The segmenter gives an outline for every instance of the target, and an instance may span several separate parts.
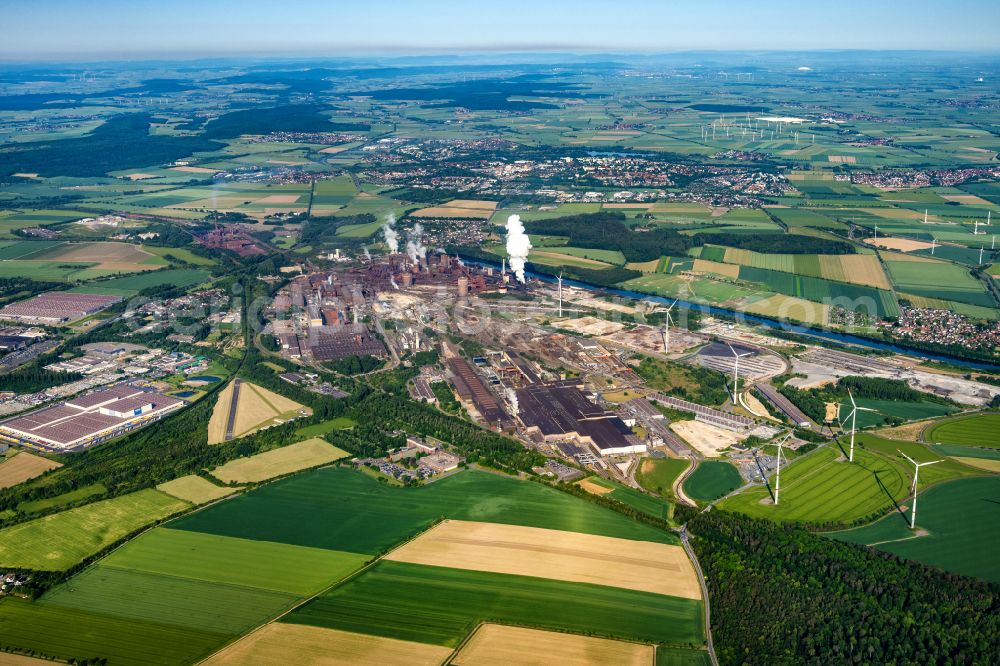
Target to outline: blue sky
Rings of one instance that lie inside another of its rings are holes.
[[[195,57],[232,54],[319,55],[469,51],[623,51],[867,49],[995,50],[1000,36],[1000,1],[991,0],[835,0],[826,2],[777,0],[608,0],[507,0],[487,3],[475,0],[158,0],[3,0],[0,57],[6,60],[119,57]]]

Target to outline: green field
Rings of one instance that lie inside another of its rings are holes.
[[[799,227],[832,228],[844,228],[844,225],[833,218],[810,211],[796,208],[771,208],[766,211],[790,228]]]
[[[356,425],[355,421],[347,417],[338,417],[331,420],[297,429],[295,434],[305,438],[321,437],[335,430],[340,430],[352,428]]]
[[[189,503],[178,500],[158,491],[148,489],[45,516],[0,530],[0,567],[5,566],[57,571],[66,569],[144,526],[190,507]]]
[[[984,446],[997,444],[1000,431],[1000,413],[984,413],[941,421],[929,427],[924,434],[924,440],[933,443],[950,444],[979,445]]]
[[[183,288],[198,284],[206,280],[209,276],[208,271],[197,269],[167,269],[137,275],[117,278],[96,282],[75,288],[71,291],[93,294],[106,294],[126,297],[134,295],[146,288],[164,285],[171,285]]]
[[[856,422],[858,428],[865,428],[885,423],[887,417],[894,417],[909,421],[949,415],[957,411],[957,407],[942,404],[928,400],[923,400],[919,402],[909,402],[886,400],[860,399],[856,401],[859,407],[877,410],[876,412],[858,412]],[[840,405],[841,422],[850,425],[847,419],[850,409],[844,405]]]
[[[171,528],[221,535],[359,553],[378,553],[427,528],[438,518],[494,522],[582,532],[663,543],[678,543],[673,535],[636,522],[610,510],[599,507],[547,487],[494,474],[469,470],[418,488],[389,487],[364,474],[344,468],[325,468],[282,480],[173,522]]]
[[[960,574],[979,577],[1000,583],[1000,558],[996,557],[1000,549],[1000,477],[990,477],[962,479],[935,486],[918,496],[917,528],[927,531],[927,535],[917,536],[908,526],[909,512],[904,516],[895,512],[875,523],[849,531],[830,533],[831,537],[845,541],[869,545],[891,553]]]
[[[688,496],[697,501],[704,502],[711,502],[731,492],[742,485],[743,481],[737,468],[729,462],[719,461],[702,461],[694,472],[683,482],[683,490]]]
[[[673,482],[678,477],[691,465],[689,459],[659,458],[649,458],[640,463],[640,467],[636,474],[636,479],[642,487],[651,492],[667,496],[671,495]]]
[[[0,600],[0,633],[3,645],[63,660],[105,658],[108,664],[125,666],[193,663],[210,653],[229,637],[220,633],[109,616],[83,609],[65,608],[49,604],[33,603],[14,598]]]
[[[386,561],[381,561],[363,574],[313,600],[286,617],[282,621],[455,647],[480,621],[486,620],[549,629],[645,641],[702,645],[704,638],[702,623],[703,607],[700,601],[596,585]]]
[[[912,480],[912,466],[899,454],[900,450],[919,462],[940,459],[923,444],[882,439],[868,434],[857,435],[854,463],[847,463],[846,456],[849,445],[845,437],[839,445],[829,445],[796,459],[783,470],[779,506],[773,506],[769,489],[762,486],[754,486],[722,502],[720,508],[780,521],[845,524],[878,514],[905,500]],[[971,468],[952,461],[923,468],[920,477],[920,488],[973,472]]]
[[[612,491],[603,496],[623,503],[637,510],[657,518],[667,520],[670,515],[670,504],[662,499],[653,497],[633,488],[596,476],[591,476],[588,481]]]
[[[986,307],[996,307],[993,299],[986,291],[983,283],[970,275],[968,268],[941,261],[930,262],[894,261],[885,261],[891,278],[897,289],[907,293]]]
[[[860,307],[881,317],[899,316],[898,304],[890,291],[791,273],[748,266],[740,266],[739,279],[743,281],[759,283],[771,291],[816,302],[833,301],[833,305],[841,305],[848,309],[854,310]]]
[[[931,448],[942,455],[954,457],[977,458],[987,460],[1000,460],[1000,448],[993,448],[965,445],[939,444],[931,444]]]
[[[674,648],[662,646],[658,646],[656,650],[655,662],[656,666],[711,666],[712,663],[707,651],[699,651]]]
[[[360,567],[369,557],[364,555],[290,545],[259,540],[241,539],[160,527],[147,533],[118,550],[101,562],[102,566],[126,570],[134,570],[171,577],[255,588],[303,596],[315,593]]]
[[[227,634],[234,636],[250,630],[291,607],[300,598],[296,595],[243,586],[221,584],[109,567],[99,565],[90,568],[44,596],[42,604],[118,617],[131,621],[144,621]]]

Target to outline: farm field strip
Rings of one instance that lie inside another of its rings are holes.
[[[112,666],[147,666],[192,663],[207,655],[229,638],[228,634],[109,616],[89,611],[31,602],[9,597],[0,602],[0,633],[6,646],[65,660],[91,658],[98,654]]]
[[[41,475],[47,471],[61,467],[61,464],[31,453],[22,451],[4,460],[0,455],[0,489],[8,488]]]
[[[272,483],[212,506],[210,511],[195,512],[171,523],[170,528],[358,553],[378,553],[426,529],[440,517],[558,529],[645,541],[677,544],[676,536],[633,521],[613,511],[581,501],[556,490],[470,469],[419,488],[388,487],[357,471],[338,467],[325,467]],[[381,526],[376,532],[370,528],[373,523]]]
[[[371,555],[206,534],[159,527],[134,540],[101,561],[102,566],[222,584],[255,588],[300,596],[314,594],[361,567]]]
[[[924,435],[925,440],[933,443],[950,444],[975,445],[984,446],[997,443],[997,434],[1000,430],[1000,414],[992,413],[959,417],[939,422],[928,428]]]
[[[385,556],[392,561],[535,577],[572,582],[588,583],[694,599],[701,599],[700,587],[689,560],[681,547],[656,543],[618,539],[578,533],[499,524],[446,520]]]
[[[0,530],[0,567],[5,566],[57,571],[66,569],[144,526],[188,508],[190,504],[150,488],[133,493],[52,514]]]
[[[239,586],[103,566],[99,564],[74,577],[72,581],[53,590],[43,597],[41,604],[90,611],[112,616],[235,635],[248,631],[289,608],[299,599],[297,595],[245,586]]]
[[[648,666],[655,662],[655,648],[651,645],[612,640],[494,624],[485,624],[480,626],[450,662],[456,666],[486,666],[523,663],[527,656],[541,663],[558,661],[562,663],[583,666],[601,666],[605,664],[613,664],[627,666]]]
[[[1000,477],[990,476],[955,480],[932,487],[919,495],[918,527],[925,532],[917,532],[917,538],[909,528],[906,516],[892,514],[872,524],[846,531],[830,533],[830,537],[850,542],[870,545],[894,554],[960,574],[979,577],[995,582],[1000,582],[1000,563],[995,556],[1000,544],[1000,505],[996,502],[1000,494]]]
[[[454,647],[478,624],[484,620],[638,641],[700,644],[704,639],[701,601],[588,584],[421,565],[383,560],[357,577],[312,600],[282,618],[282,622],[304,624]]]
[[[263,481],[345,458],[351,455],[318,437],[307,440],[247,457],[234,459],[213,470],[211,474],[225,483],[251,483]]]
[[[291,663],[302,666],[319,666],[331,664],[356,664],[360,666],[436,666],[445,662],[452,653],[452,648],[299,624],[270,623],[219,651],[204,662],[203,666],[241,666],[245,664],[276,664]]]
[[[238,488],[222,487],[218,486],[200,476],[192,474],[160,484],[155,488],[160,491],[184,501],[197,505],[203,504],[226,497],[238,491]]]

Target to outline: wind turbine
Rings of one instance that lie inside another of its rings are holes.
[[[856,415],[858,411],[877,412],[875,409],[860,407],[857,406],[852,393],[848,388],[848,392],[852,407],[852,409],[849,415],[851,422],[851,432],[849,454],[849,461],[853,463],[853,455],[855,442],[856,424]]]
[[[791,430],[778,444],[776,477],[775,482],[774,504],[778,505],[779,501],[780,483],[780,475],[783,445],[787,439],[791,436],[792,432]]]
[[[912,500],[910,526],[911,530],[915,528],[915,522],[917,495],[917,487],[919,470],[921,467],[942,462],[942,460],[929,461],[922,463],[918,463],[914,460],[898,449],[897,450],[898,452],[915,466],[915,471],[912,486]]]
[[[670,313],[680,299],[675,299],[675,301],[665,308],[658,308],[648,311],[647,314],[665,313],[664,327],[662,333],[664,344],[664,353],[669,355],[669,350],[670,332],[669,328],[674,322]]]
[[[560,272],[557,279],[558,283],[558,315],[561,319],[563,315],[562,308],[562,289],[563,273]]]
[[[931,253],[933,257],[936,247],[936,240],[937,239],[932,236],[932,244]]]
[[[734,370],[733,390],[732,393],[734,402],[736,399],[738,388],[738,371],[739,359],[743,357],[752,355],[755,352],[749,351],[739,355],[731,344],[727,343],[727,345],[730,349],[735,359]]]

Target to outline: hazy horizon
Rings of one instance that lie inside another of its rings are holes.
[[[339,6],[319,0],[306,0],[277,4],[254,0],[239,3],[178,0],[165,6],[146,2],[104,1],[95,6],[64,0],[34,3],[16,0],[6,8],[8,30],[0,44],[0,59],[10,63],[112,60],[187,59],[230,57],[316,57],[485,54],[562,52],[582,54],[613,53],[669,53],[699,51],[818,51],[831,50],[996,52],[995,30],[1000,26],[1000,5],[983,0],[958,0],[949,4],[917,0],[902,7],[847,0],[834,7],[804,5],[786,0],[762,0],[754,5],[722,0],[665,2],[631,1],[613,6],[594,1],[535,3],[516,0],[499,5],[471,6],[451,0],[431,0],[419,4],[397,0],[374,0],[363,6]]]

